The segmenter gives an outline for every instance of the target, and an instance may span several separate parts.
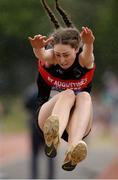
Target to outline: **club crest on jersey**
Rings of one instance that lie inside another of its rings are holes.
[[[79,78],[81,76],[81,72],[76,66],[73,70],[73,73],[75,78]]]

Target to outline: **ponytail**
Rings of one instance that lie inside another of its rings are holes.
[[[60,6],[58,2],[58,0],[55,0],[56,6],[56,8],[62,17],[67,27],[74,27],[72,21],[71,23],[71,19],[70,21],[66,13],[65,12]]]
[[[56,29],[60,28],[60,27],[59,23],[54,14],[49,7],[45,1],[46,0],[41,0],[42,3],[44,8],[45,9],[47,13],[50,18],[50,19],[53,23]]]

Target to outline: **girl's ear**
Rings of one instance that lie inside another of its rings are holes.
[[[75,49],[76,54],[78,51],[79,51],[79,47]]]

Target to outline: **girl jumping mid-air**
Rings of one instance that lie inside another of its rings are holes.
[[[95,39],[93,34],[91,30],[87,27],[82,27],[81,33],[78,30],[69,19],[63,9],[59,5],[57,0],[55,0],[56,8],[62,17],[67,27],[61,27],[53,13],[47,4],[44,0],[42,0],[43,7],[47,12],[51,20],[55,24],[55,29],[53,33],[47,38],[40,34],[33,37],[34,38],[29,37],[29,39],[33,49],[35,55],[38,59],[38,69],[41,76],[44,81],[53,91],[53,96],[46,102],[41,106],[38,117],[38,123],[43,133],[45,141],[45,152],[47,156],[52,158],[56,156],[59,143],[61,138],[68,142],[69,147],[65,155],[65,158],[62,167],[65,170],[70,171],[74,169],[78,163],[85,159],[87,155],[87,144],[82,140],[87,136],[91,130],[92,122],[92,103],[90,93],[92,85],[92,81],[95,69],[93,50],[93,44]],[[50,48],[46,49],[48,45]],[[40,94],[40,88],[39,91]]]

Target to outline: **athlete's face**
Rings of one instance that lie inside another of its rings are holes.
[[[64,69],[66,69],[70,67],[74,62],[76,57],[77,50],[74,48],[73,48],[69,45],[60,44],[56,44],[55,46],[54,44],[54,54],[58,64]]]

